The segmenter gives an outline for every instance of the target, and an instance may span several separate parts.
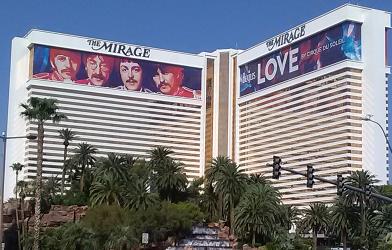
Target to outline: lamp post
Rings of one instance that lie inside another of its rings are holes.
[[[38,137],[35,135],[16,136],[11,136],[7,137],[5,132],[2,132],[2,136],[1,134],[0,138],[3,142],[3,159],[1,173],[1,184],[0,182],[1,188],[0,207],[0,243],[2,246],[4,230],[3,223],[3,211],[4,193],[4,187],[5,173],[6,153],[6,144],[7,140],[12,139],[25,138],[30,140],[34,140]]]
[[[388,139],[388,137],[382,126],[377,122],[371,119],[372,115],[368,114],[368,115],[365,116],[367,117],[362,118],[362,120],[367,121],[374,123],[378,125],[382,131],[384,136],[390,153],[392,154],[392,149],[390,143]]]

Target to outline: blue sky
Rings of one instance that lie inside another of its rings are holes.
[[[218,49],[231,48],[245,49],[269,38],[348,2],[364,6],[388,11],[392,11],[392,0],[364,0],[358,1],[324,0],[271,1],[253,0],[200,0],[196,1],[176,0],[81,0],[52,1],[44,0],[35,1],[19,0],[2,0],[0,4],[0,67],[0,132],[6,129],[11,41],[13,37],[23,37],[29,30],[34,28],[114,41],[187,52],[196,53]],[[389,65],[391,65],[392,44],[392,31],[389,35]]]

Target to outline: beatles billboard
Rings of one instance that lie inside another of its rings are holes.
[[[33,70],[32,78],[53,81],[78,84],[99,87],[104,87],[127,91],[133,91],[149,93],[158,93],[163,95],[174,96],[189,98],[201,99],[201,87],[202,69],[192,67],[162,63],[124,57],[111,56],[93,52],[85,52],[61,48],[38,45],[34,45]]]
[[[240,66],[240,95],[241,97],[258,91],[270,86],[290,79],[322,68],[346,59],[361,61],[361,24],[353,22],[347,21],[302,40],[289,45],[272,53]]]

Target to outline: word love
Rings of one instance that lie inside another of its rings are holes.
[[[285,53],[281,56],[279,53],[276,57],[271,57],[266,63],[264,67],[263,66],[263,65],[259,63],[258,66],[259,70],[258,71],[258,84],[263,84],[266,80],[266,79],[270,81],[270,80],[274,79],[277,73],[281,75],[283,75],[285,71],[286,67],[288,67],[289,74],[290,73],[291,73],[298,70],[298,51],[299,53],[298,47],[294,49],[290,50]]]

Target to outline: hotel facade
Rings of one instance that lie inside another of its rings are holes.
[[[175,153],[174,157],[184,163],[184,171],[190,180],[204,175],[212,157],[226,155],[235,160],[247,174],[261,173],[270,178],[272,170],[267,164],[272,162],[272,155],[281,156],[284,166],[304,172],[308,163],[314,166],[316,175],[336,179],[337,174],[349,175],[350,171],[363,169],[371,171],[383,183],[387,183],[388,153],[384,136],[376,124],[361,119],[368,114],[387,131],[388,115],[388,98],[387,79],[390,69],[386,63],[386,37],[390,24],[390,13],[351,5],[345,5],[291,29],[251,48],[242,51],[229,49],[201,53],[197,55],[102,40],[34,30],[22,38],[15,38],[12,43],[11,69],[7,136],[36,133],[36,125],[20,117],[21,105],[31,96],[57,98],[61,110],[69,118],[57,124],[47,123],[45,133],[44,177],[60,175],[64,147],[57,133],[60,128],[70,128],[79,136],[69,146],[74,149],[79,142],[87,142],[98,147],[100,157],[110,152],[132,154],[139,157],[147,157],[149,150],[157,145],[169,146]],[[316,182],[312,189],[306,188],[306,179],[282,171],[281,179],[273,182],[283,195],[284,203],[300,206],[316,201],[329,202],[335,198],[336,188],[327,184]],[[23,179],[32,179],[35,174],[37,142],[20,139],[7,141],[6,167],[17,161],[27,165],[22,174]],[[142,77],[141,86],[126,92],[126,84],[121,75],[124,63],[135,63],[139,65]],[[54,60],[57,50],[73,59],[73,72],[64,72],[70,79],[56,78]],[[181,76],[180,89],[174,93],[157,78],[170,75]],[[10,168],[6,168],[5,198],[11,197],[15,179]],[[94,86],[89,66],[101,68],[102,61],[106,61],[102,68],[108,72],[96,76],[103,86]]]
[[[236,160],[247,173],[261,173],[271,177],[271,168],[265,165],[272,162],[272,155],[280,156],[284,166],[299,171],[306,172],[307,164],[314,165],[315,175],[336,180],[337,174],[347,175],[352,171],[364,169],[369,171],[379,179],[381,184],[387,184],[388,153],[383,133],[377,125],[362,119],[369,114],[386,132],[388,121],[388,90],[387,79],[390,69],[386,64],[386,38],[387,30],[390,26],[390,13],[350,5],[346,5],[293,28],[239,54],[236,58],[238,66],[236,110]],[[336,194],[336,187],[329,184],[316,181],[312,189],[306,188],[306,178],[283,171],[281,178],[273,183],[282,193],[284,203],[296,205],[306,204],[310,202],[331,202]]]

